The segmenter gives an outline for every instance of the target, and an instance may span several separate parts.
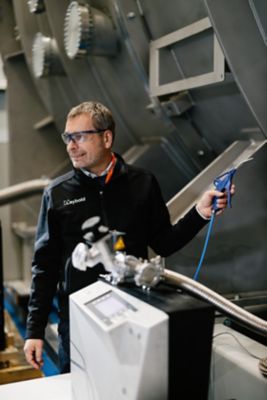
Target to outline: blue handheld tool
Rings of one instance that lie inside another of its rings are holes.
[[[231,200],[231,189],[232,181],[233,177],[237,170],[237,168],[234,168],[230,170],[217,177],[214,181],[214,185],[216,190],[222,192],[226,191],[227,193],[227,205],[230,209],[232,207]],[[216,212],[220,209],[217,205],[217,201],[218,197],[216,195],[213,200],[213,208],[214,212]]]
[[[238,168],[244,163],[248,161],[252,160],[252,158],[247,158],[249,159],[243,160],[237,164],[237,166],[217,177],[214,181],[215,189],[221,192],[227,191],[227,203],[228,207],[232,207],[231,202],[231,187],[233,178]],[[220,209],[217,205],[217,201],[218,197],[215,196],[213,200],[212,205],[213,212],[210,221],[208,230],[199,263],[195,273],[193,277],[194,280],[197,280],[204,258],[207,248],[211,233],[216,213]]]

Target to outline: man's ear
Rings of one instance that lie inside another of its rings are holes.
[[[113,135],[111,130],[106,130],[103,135],[104,135],[104,143],[106,148],[111,148],[113,140]]]

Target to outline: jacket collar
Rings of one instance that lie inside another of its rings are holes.
[[[128,166],[125,162],[123,158],[119,154],[115,153],[114,153],[117,159],[116,165],[115,165],[113,174],[111,180],[112,181],[117,178],[124,175],[128,172]],[[77,169],[73,167],[74,173],[75,171],[75,175],[79,180],[88,181],[93,181],[98,178],[96,178],[86,174],[80,169]]]

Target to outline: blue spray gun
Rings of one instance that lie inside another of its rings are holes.
[[[231,195],[231,187],[233,179],[234,176],[238,168],[234,168],[230,170],[217,177],[214,181],[215,190],[222,192],[226,191],[227,193],[227,205],[230,209],[232,207],[231,200],[232,196]],[[213,214],[217,212],[220,209],[217,205],[217,197],[215,196],[213,200],[212,206],[213,210]]]
[[[234,175],[239,167],[246,162],[250,161],[254,158],[250,158],[243,160],[237,164],[237,166],[225,172],[216,178],[214,181],[215,190],[222,192],[227,192],[227,205],[230,209],[232,207],[231,200],[232,195],[231,194],[231,187]],[[195,273],[193,277],[194,280],[197,280],[204,258],[207,248],[212,228],[217,211],[219,211],[219,207],[217,205],[217,197],[215,196],[212,203],[212,208],[213,210],[208,229],[206,237],[204,246],[202,252],[198,266]]]

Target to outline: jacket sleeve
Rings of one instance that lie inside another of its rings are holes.
[[[170,217],[167,207],[163,199],[160,188],[155,178],[153,176],[150,191],[150,195],[149,208],[150,212],[149,217],[149,246],[158,254],[164,257],[168,256],[177,251],[185,245],[207,224],[207,220],[203,219],[196,210],[195,206],[182,218],[174,225],[171,224]]]
[[[55,294],[59,278],[60,260],[60,253],[59,249],[60,243],[58,239],[58,225],[56,221],[55,213],[51,206],[51,199],[49,191],[45,191],[42,200],[37,229],[32,266],[32,279],[30,297],[29,302],[26,332],[26,339],[31,338],[36,338],[43,339],[49,313],[53,298]]]

